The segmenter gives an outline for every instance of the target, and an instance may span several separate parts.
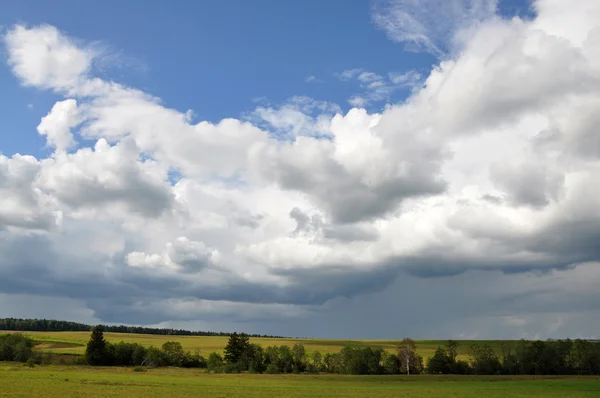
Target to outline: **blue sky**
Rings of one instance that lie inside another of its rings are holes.
[[[0,316],[48,317],[93,323],[122,323],[330,338],[518,338],[599,337],[600,193],[596,183],[600,162],[597,134],[600,79],[599,3],[595,0],[573,0],[577,5],[553,0],[192,1],[5,1],[0,8]]]
[[[197,119],[216,122],[225,117],[237,117],[256,108],[255,99],[262,98],[273,104],[279,104],[293,96],[302,95],[339,104],[345,110],[350,108],[347,99],[357,91],[358,82],[340,82],[333,74],[358,67],[382,75],[392,72],[404,73],[413,69],[426,74],[437,61],[433,55],[420,52],[405,52],[403,46],[387,38],[384,32],[373,24],[370,15],[371,1],[319,0],[293,1],[258,0],[251,2],[241,0],[177,1],[151,1],[133,0],[125,2],[115,0],[87,2],[64,0],[53,2],[25,1],[3,3],[0,21],[5,30],[16,23],[30,25],[51,24],[70,36],[107,48],[108,60],[96,68],[107,78],[139,88],[162,99],[167,106],[183,111],[190,109],[196,111]],[[34,132],[38,120],[58,97],[35,89],[23,89],[7,68],[0,69],[0,127],[3,152],[10,153],[17,151],[35,154],[46,153],[43,139]],[[499,13],[505,17],[531,14],[527,0],[504,0],[499,3]],[[391,101],[400,101],[409,94],[409,90],[399,90],[392,95]],[[380,110],[385,103],[371,104],[371,109]],[[307,83],[308,76],[314,76],[319,82]]]

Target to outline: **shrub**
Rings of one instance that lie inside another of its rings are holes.
[[[222,368],[224,373],[239,373],[244,370],[242,364],[238,363],[226,363]]]
[[[169,360],[165,353],[161,350],[155,347],[149,347],[146,352],[146,356],[143,362],[143,365],[157,367],[165,366],[169,365]]]
[[[224,361],[222,357],[218,354],[214,352],[209,355],[207,362],[207,367],[209,371],[213,371],[217,372],[222,371],[223,365],[224,365]]]
[[[33,349],[34,344],[31,339],[19,333],[12,334],[0,335],[0,361],[8,361],[27,362],[29,358],[33,357],[34,354]]]
[[[277,365],[272,363],[268,365],[265,371],[265,373],[270,374],[277,374],[282,373]]]
[[[207,362],[204,357],[200,355],[199,351],[194,352],[196,353],[186,352],[181,362],[181,366],[187,368],[207,368]]]

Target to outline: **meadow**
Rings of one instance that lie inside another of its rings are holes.
[[[176,341],[181,343],[184,350],[189,351],[199,350],[201,354],[206,356],[213,351],[222,354],[229,337],[222,336],[178,336],[117,333],[105,332],[104,336],[107,341],[113,343],[124,342],[141,344],[147,347],[151,346],[160,347],[165,341]],[[259,344],[265,347],[272,345],[285,345],[292,346],[297,343],[303,344],[309,354],[316,350],[324,354],[338,352],[345,346],[381,348],[389,352],[395,352],[401,340],[338,340],[316,339],[270,338],[251,338],[251,342]],[[90,337],[90,332],[21,332],[42,344],[36,348],[43,351],[51,351],[55,354],[83,355],[87,343]],[[467,359],[471,344],[487,344],[500,353],[502,343],[511,343],[510,341],[490,340],[460,340],[458,348],[458,358]],[[446,344],[441,340],[415,340],[417,351],[426,361],[434,352],[437,347]]]
[[[46,397],[50,396],[73,397],[142,397],[146,398],[172,396],[181,397],[319,397],[413,397],[417,398],[438,397],[538,397],[582,398],[600,396],[600,377],[464,376],[366,376],[324,375],[209,374],[202,370],[166,368],[152,369],[145,372],[135,372],[130,368],[95,368],[84,366],[43,366],[30,368],[14,363],[0,363],[0,394],[4,397]]]

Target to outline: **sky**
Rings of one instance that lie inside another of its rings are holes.
[[[600,337],[600,265],[599,134],[600,78],[600,4],[594,0],[478,0],[266,1],[74,1],[3,2],[0,9],[0,317],[42,317],[92,323],[127,324],[310,337],[365,339],[418,338],[462,339]]]

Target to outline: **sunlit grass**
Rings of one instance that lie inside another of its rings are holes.
[[[63,366],[45,366],[29,369],[20,364],[0,364],[1,397],[151,397],[323,397],[415,397],[419,398],[438,397],[484,397],[488,398],[521,397],[540,397],[583,398],[600,396],[600,377],[537,377],[517,376],[513,377],[473,376],[368,376],[320,375],[258,375],[246,374],[236,375],[208,374],[201,370],[167,368],[150,370],[142,373],[135,372],[130,368],[102,368]]]

